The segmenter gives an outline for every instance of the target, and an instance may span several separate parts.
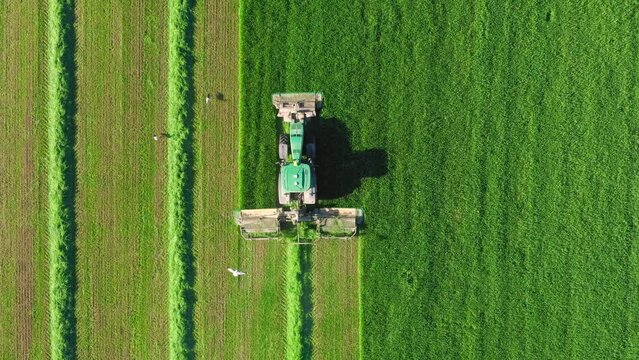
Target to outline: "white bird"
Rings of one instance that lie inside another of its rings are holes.
[[[241,271],[230,268],[227,268],[228,271],[231,272],[234,277],[236,277],[241,276],[246,274],[246,273]]]

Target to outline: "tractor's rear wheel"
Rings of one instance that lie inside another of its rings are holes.
[[[306,144],[306,155],[310,158],[314,160],[315,160],[316,154],[316,145],[315,138],[313,135],[311,138],[310,136]]]
[[[283,161],[287,160],[288,156],[289,136],[286,134],[281,134],[279,138],[279,145],[278,149],[279,159]]]

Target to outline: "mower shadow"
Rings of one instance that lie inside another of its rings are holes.
[[[369,149],[357,152],[353,151],[350,142],[350,133],[343,121],[335,118],[320,118],[315,124],[314,131],[317,143],[317,166],[318,199],[323,200],[331,200],[347,196],[359,187],[363,178],[372,177],[378,178],[384,176],[388,171],[388,157],[386,151],[382,149]]]

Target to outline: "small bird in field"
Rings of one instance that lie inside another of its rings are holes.
[[[206,99],[206,104],[210,104],[209,103],[211,100],[211,94],[209,94],[211,93],[207,94]]]
[[[153,134],[153,140],[158,141],[159,138],[157,134]]]
[[[246,275],[246,273],[241,271],[230,268],[227,268],[228,271],[231,272],[234,277],[243,276],[241,275]]]

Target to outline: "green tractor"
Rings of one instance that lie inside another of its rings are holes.
[[[278,199],[280,205],[296,208],[303,205],[316,205],[317,185],[315,167],[315,151],[316,145],[313,136],[305,133],[322,107],[322,94],[301,94],[273,94],[273,104],[278,110],[277,116],[282,118],[284,133],[279,135],[279,146],[278,150],[280,170],[278,177]]]
[[[277,239],[282,237],[282,229],[295,227],[299,238],[300,223],[309,223],[315,225],[316,234],[323,238],[349,238],[357,234],[358,227],[363,223],[363,210],[354,208],[316,208],[317,200],[316,151],[315,135],[311,133],[313,121],[318,121],[318,115],[323,105],[323,96],[319,93],[292,93],[290,94],[272,94],[272,103],[278,111],[277,116],[283,119],[283,133],[279,135],[278,155],[279,159],[278,196],[279,208],[265,209],[239,210],[234,213],[234,218],[244,239],[255,240]]]

